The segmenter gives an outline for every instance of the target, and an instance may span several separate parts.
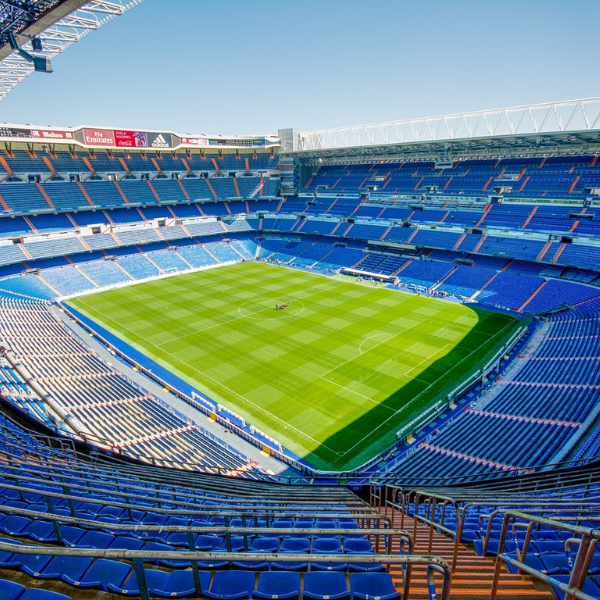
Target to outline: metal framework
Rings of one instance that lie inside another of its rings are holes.
[[[37,21],[44,15],[65,0],[22,0],[18,1],[10,0],[0,0],[0,46],[4,46],[8,44],[8,34],[12,33],[16,35]]]
[[[472,139],[486,137],[535,135],[553,132],[571,132],[590,131],[600,129],[600,97],[568,101],[479,111],[442,116],[395,121],[359,126],[299,132],[296,152],[373,146],[393,144],[403,144]]]
[[[8,29],[19,34],[18,38],[25,50],[31,53],[44,55],[48,58],[53,58],[81,39],[131,8],[140,4],[144,0],[93,0],[86,2],[75,0],[64,2],[57,0],[43,0],[35,5],[36,11],[39,4],[44,4],[45,8],[54,8],[55,10],[46,10],[39,21],[35,20],[34,2],[26,3],[27,11],[15,2],[0,0],[0,36],[6,37]],[[9,52],[4,41],[4,46],[0,47],[0,101],[19,83],[34,71],[33,65],[14,52]],[[42,40],[44,50],[34,52],[30,41],[23,43],[27,38],[36,35]]]

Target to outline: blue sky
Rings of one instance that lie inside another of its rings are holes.
[[[600,62],[597,58],[592,24],[600,21],[599,0],[148,0],[79,42],[53,61],[54,74],[32,74],[0,103],[0,121],[62,126],[89,125],[173,130],[183,133],[234,134],[269,134],[281,127],[316,129],[560,100],[600,96]]]

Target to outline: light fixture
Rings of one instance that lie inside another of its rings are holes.
[[[33,63],[35,72],[53,73],[53,70],[50,59],[42,55],[34,55],[19,47],[18,43],[13,33],[9,32],[8,37],[11,48],[27,61]],[[35,37],[32,41],[32,46],[35,48],[41,49],[41,40]],[[33,40],[37,40],[35,44]]]

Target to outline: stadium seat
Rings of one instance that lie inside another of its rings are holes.
[[[170,575],[164,571],[152,569],[144,569],[144,573],[146,580],[146,584],[151,595],[154,594],[156,589],[165,589],[168,585]],[[138,580],[135,572],[132,572],[125,582],[120,587],[111,583],[107,584],[107,591],[122,595],[133,596],[139,596],[139,591]]]
[[[251,594],[255,598],[261,598],[266,600],[289,599],[294,599],[299,600],[300,592],[300,573],[294,572],[281,572],[269,571],[260,573],[256,590]]]
[[[202,593],[209,598],[225,600],[232,600],[251,597],[254,588],[255,576],[255,572],[230,570],[231,571],[219,571],[215,572],[211,586],[209,590],[206,590]]]
[[[248,551],[249,553],[272,554],[279,550],[280,543],[278,538],[267,538],[263,537],[254,539]],[[265,559],[266,560],[234,561],[233,565],[237,568],[258,570],[269,569],[271,564],[269,560]]]
[[[193,574],[191,570],[172,571],[164,584],[157,584],[153,589],[153,594],[160,597],[172,598],[175,597],[183,597],[196,595]],[[208,589],[212,574],[208,571],[198,571],[201,591]]]
[[[313,540],[312,553],[317,554],[332,554],[339,555],[343,554],[341,543],[338,538],[331,538],[317,538]],[[321,570],[334,571],[338,571],[347,570],[348,566],[346,563],[340,562],[315,562],[311,564],[313,568]]]
[[[80,579],[93,563],[95,559],[84,557],[78,557],[58,556],[54,558],[35,576],[44,579],[60,579],[63,575],[67,575],[76,581]]]
[[[310,541],[308,538],[286,537],[283,541],[279,554],[308,554],[310,551]],[[272,568],[282,570],[303,570],[307,568],[308,564],[307,562],[290,561],[289,562],[279,561],[272,563]]]
[[[26,590],[25,586],[8,580],[0,579],[0,597],[4,600],[18,600]]]
[[[391,575],[387,573],[354,573],[350,575],[351,599],[369,600],[373,598],[380,600],[395,600],[401,598],[401,594],[395,590],[392,580]]]
[[[346,582],[346,577],[344,573],[338,572],[307,572],[304,576],[304,597],[311,598],[315,600],[339,600],[349,598],[349,594]]]
[[[106,559],[100,559],[95,561],[93,565],[79,580],[71,578],[68,574],[61,575],[61,579],[67,583],[77,587],[88,588],[98,588],[103,591],[108,591],[109,587],[119,588],[130,572],[131,566],[124,563]]]

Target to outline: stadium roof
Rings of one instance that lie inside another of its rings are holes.
[[[144,0],[0,0],[0,101],[4,98],[16,85],[34,71],[33,65],[11,48],[8,41],[9,33],[14,34],[21,47],[31,54],[43,55],[48,58],[54,57],[90,33]],[[31,40],[34,36],[41,39],[43,47],[42,51],[33,51]]]
[[[437,155],[448,153],[501,155],[506,152],[513,154],[521,149],[525,154],[537,151],[544,153],[556,151],[562,154],[577,146],[577,151],[581,154],[582,146],[591,152],[598,152],[600,148],[600,98],[586,99],[480,111],[442,116],[394,121],[360,126],[297,132],[293,150],[296,157],[303,158],[318,157],[322,159],[337,157],[361,159],[419,153]]]

